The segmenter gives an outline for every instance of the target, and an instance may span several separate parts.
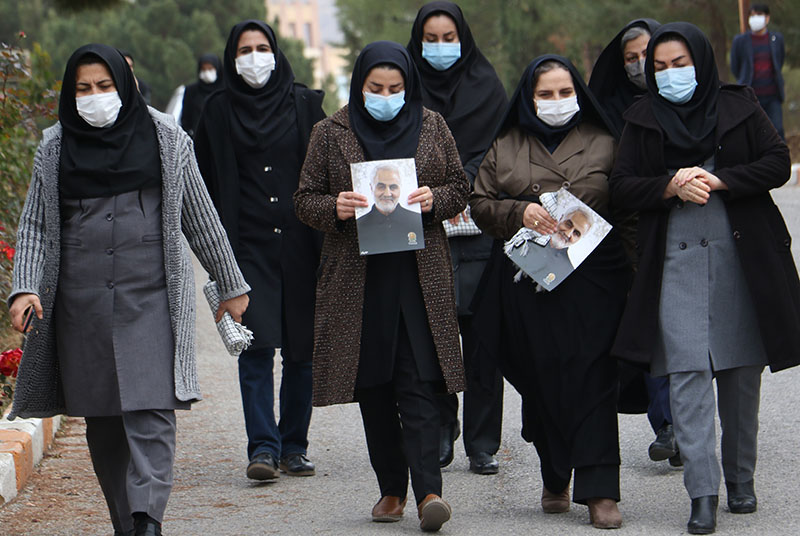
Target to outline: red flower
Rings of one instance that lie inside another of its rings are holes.
[[[22,351],[19,347],[15,349],[6,351],[0,354],[0,374],[9,377],[16,377],[21,359],[22,355]]]
[[[4,245],[0,250],[3,254],[5,254],[8,260],[13,260],[15,253],[15,248],[12,247],[8,245]]]
[[[19,31],[18,37],[21,39],[23,39],[27,37],[25,32],[23,31]]]

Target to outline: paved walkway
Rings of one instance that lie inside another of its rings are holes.
[[[412,507],[400,523],[386,525],[370,523],[369,511],[379,495],[368,459],[357,405],[316,409],[311,422],[309,457],[317,464],[318,476],[307,478],[284,477],[272,484],[257,484],[245,479],[245,438],[235,363],[223,350],[211,321],[211,315],[204,303],[198,305],[200,374],[205,400],[189,412],[179,412],[175,487],[164,524],[165,535],[376,535],[419,534],[418,523]],[[507,385],[505,400],[503,440],[499,457],[502,466],[498,476],[471,475],[461,442],[457,443],[456,460],[443,474],[445,497],[453,507],[453,520],[445,525],[442,534],[475,535],[526,534],[599,534],[588,523],[587,508],[576,505],[565,515],[543,515],[539,506],[541,487],[535,450],[520,438],[520,407],[518,395]],[[800,425],[800,368],[774,375],[765,372],[762,398],[760,446],[756,485],[760,509],[753,515],[731,515],[721,506],[717,533],[743,535],[779,535],[800,533],[798,501]],[[0,510],[0,529],[3,533],[24,535],[112,534],[105,507],[85,453],[80,420],[70,420],[54,457],[46,459],[29,487],[15,501]],[[674,535],[684,533],[690,504],[682,485],[682,471],[648,459],[646,452],[653,435],[644,416],[620,416],[621,471],[623,528],[614,534]],[[774,193],[795,236],[800,236],[800,188],[786,187]]]

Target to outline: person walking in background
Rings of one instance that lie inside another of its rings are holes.
[[[625,125],[623,114],[632,105],[636,98],[646,93],[645,64],[648,44],[652,33],[661,25],[653,19],[637,19],[627,24],[605,48],[594,65],[588,85],[620,135]],[[648,449],[648,456],[655,461],[668,459],[671,465],[680,467],[681,461],[677,444],[675,440],[669,403],[669,381],[667,377],[653,377],[639,368],[620,361],[620,399],[618,405],[619,411],[625,413],[646,413],[656,437]],[[636,250],[636,227],[638,218],[635,213],[617,211],[619,230],[633,267],[638,262]]]
[[[200,398],[195,351],[195,305],[193,271],[183,235],[205,269],[217,280],[222,300],[216,319],[227,311],[238,322],[247,306],[247,286],[198,172],[189,137],[166,115],[148,108],[138,91],[132,72],[119,51],[106,45],[92,44],[77,49],[67,61],[59,103],[59,123],[45,130],[35,158],[34,172],[19,224],[10,311],[14,327],[22,332],[26,310],[31,306],[36,312],[21,361],[10,418],[51,416],[58,414],[86,417],[86,437],[95,472],[105,497],[116,536],[158,536],[172,486],[176,427],[175,409],[187,409]]]
[[[322,236],[296,218],[291,197],[297,186],[312,126],[323,117],[321,91],[311,90],[295,82],[291,65],[278,46],[273,30],[263,21],[247,20],[232,27],[224,53],[224,89],[208,97],[194,138],[199,166],[234,250],[239,265],[252,287],[251,304],[243,320],[254,335],[253,345],[241,353],[238,362],[240,384],[247,436],[248,478],[259,480],[277,480],[280,470],[291,476],[314,476],[316,466],[307,458],[308,432],[311,416],[311,369],[316,273]],[[274,413],[273,361],[276,349],[280,347],[283,365],[279,399],[280,417],[277,423]]]
[[[464,381],[450,259],[442,219],[453,217],[465,208],[469,189],[455,143],[442,116],[423,107],[419,75],[409,54],[400,44],[382,41],[367,45],[355,61],[348,105],[315,127],[295,200],[297,213],[301,220],[325,232],[317,291],[314,356],[314,404],[320,406],[357,401],[360,406],[371,463],[378,480],[381,498],[372,511],[373,522],[400,521],[406,503],[409,469],[421,530],[436,531],[451,517],[451,508],[443,499],[439,452],[439,414],[435,393],[463,391]],[[421,205],[425,244],[424,249],[360,256],[354,208],[368,206],[367,197],[353,191],[350,164],[365,161],[414,157],[419,187],[408,196],[408,203]]]
[[[776,371],[800,364],[800,283],[790,248],[792,240],[769,192],[787,181],[790,169],[789,151],[748,87],[720,85],[712,46],[701,30],[687,22],[664,24],[653,34],[648,50],[646,72],[648,93],[624,114],[627,121],[610,181],[612,201],[623,208],[639,211],[640,262],[613,350],[615,356],[649,366],[653,376],[669,376],[671,413],[684,469],[684,483],[692,503],[687,532],[697,535],[715,532],[721,468],[716,455],[715,413],[718,408],[722,432],[721,451],[729,512],[742,514],[756,511],[755,476],[760,385],[764,364]],[[718,405],[712,387],[716,378]]]
[[[478,48],[460,8],[452,2],[436,1],[425,5],[418,12],[407,49],[420,74],[424,106],[442,114],[455,139],[461,161],[468,179],[472,183],[483,155],[491,143],[497,125],[507,105],[506,93],[494,69]],[[499,448],[501,437],[503,380],[498,368],[487,359],[482,358],[475,331],[481,327],[472,325],[469,307],[491,250],[492,238],[479,230],[466,211],[446,226],[453,264],[457,308],[467,382],[464,398],[463,421],[465,450],[470,462],[470,470],[478,474],[494,474],[498,472],[498,464],[494,457]],[[458,418],[458,397],[452,394],[438,397],[441,420],[440,466],[445,467],[453,461],[454,442],[460,432]]]
[[[573,502],[588,505],[591,524],[596,528],[613,529],[623,524],[616,502],[620,500],[619,471],[620,464],[617,413],[617,365],[609,353],[624,305],[630,278],[628,263],[619,237],[613,230],[557,288],[547,292],[527,277],[515,283],[516,265],[504,254],[500,243],[495,247],[476,296],[474,323],[489,355],[522,397],[522,437],[535,445],[540,459],[543,484],[541,506],[545,513],[564,513],[570,510],[570,483],[574,471]],[[479,168],[469,205],[478,227],[500,240],[508,240],[524,226],[546,235],[555,233],[558,223],[539,202],[539,195],[564,188],[603,217],[609,219],[607,178],[612,169],[616,144],[612,127],[572,63],[560,56],[547,55],[534,59],[523,73],[497,136]]]
[[[152,91],[150,85],[138,77],[134,74],[134,76],[137,88],[142,95],[146,104],[150,106]],[[120,50],[130,68],[133,73],[135,70],[135,61],[131,53],[125,50]]]
[[[757,3],[751,5],[748,18],[749,32],[735,36],[732,43],[730,57],[731,70],[738,83],[752,87],[761,106],[765,111],[781,137],[785,141],[782,112],[782,104],[785,98],[784,81],[782,71],[785,56],[784,41],[782,33],[769,31],[770,14],[769,5]]]
[[[182,104],[180,123],[190,136],[194,136],[206,98],[213,93],[223,88],[222,64],[218,56],[214,54],[205,54],[198,59],[198,80],[185,88]]]

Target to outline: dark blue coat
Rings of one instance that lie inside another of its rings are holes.
[[[753,50],[749,32],[734,37],[732,44],[730,58],[731,69],[739,84],[751,86],[753,78],[754,69]],[[784,80],[781,71],[784,62],[785,52],[783,35],[778,32],[768,32],[770,48],[775,76],[775,80],[778,90],[779,100],[783,103],[785,97]]]

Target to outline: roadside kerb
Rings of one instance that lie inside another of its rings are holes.
[[[32,474],[34,468],[41,460],[44,454],[52,443],[61,420],[60,416],[43,419],[17,419],[9,422],[4,416],[0,422],[0,507],[15,498],[19,490],[23,488]]]

